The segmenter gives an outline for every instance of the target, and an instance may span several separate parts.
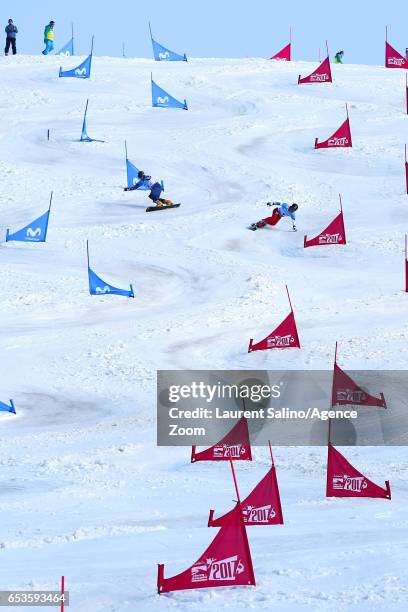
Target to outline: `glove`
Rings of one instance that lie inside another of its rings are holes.
[[[269,206],[269,207],[278,205],[280,203],[274,202],[267,202],[267,206]]]
[[[294,223],[293,225],[293,231],[297,231],[297,229]]]

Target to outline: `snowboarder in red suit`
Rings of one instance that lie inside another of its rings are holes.
[[[276,206],[273,211],[272,215],[257,222],[258,223],[253,223],[250,227],[250,229],[255,230],[259,228],[264,227],[267,225],[275,226],[283,217],[290,217],[292,220],[292,227],[293,231],[297,231],[296,224],[295,226],[296,212],[299,206],[295,203],[288,205],[287,203],[273,202],[272,203],[268,202],[267,205],[270,206]]]

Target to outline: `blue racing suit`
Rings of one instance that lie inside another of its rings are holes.
[[[133,189],[137,189],[142,186],[146,186],[150,189],[150,193],[148,197],[154,202],[159,199],[163,190],[162,185],[158,182],[153,182],[151,176],[145,176],[144,179],[138,181]]]

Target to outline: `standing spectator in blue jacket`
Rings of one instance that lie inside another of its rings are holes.
[[[7,35],[6,42],[5,51],[5,55],[8,56],[10,47],[11,45],[12,49],[13,55],[17,55],[16,44],[16,34],[18,33],[18,29],[14,24],[12,19],[8,19],[8,24],[5,29],[6,35]]]

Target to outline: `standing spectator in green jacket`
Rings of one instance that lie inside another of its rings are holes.
[[[55,23],[54,21],[50,21],[50,23],[45,27],[44,34],[44,41],[46,46],[43,52],[41,52],[45,55],[48,55],[54,48],[54,27]]]
[[[337,53],[336,52],[335,59],[335,63],[340,64],[344,63],[343,62],[344,51],[342,50]]]

